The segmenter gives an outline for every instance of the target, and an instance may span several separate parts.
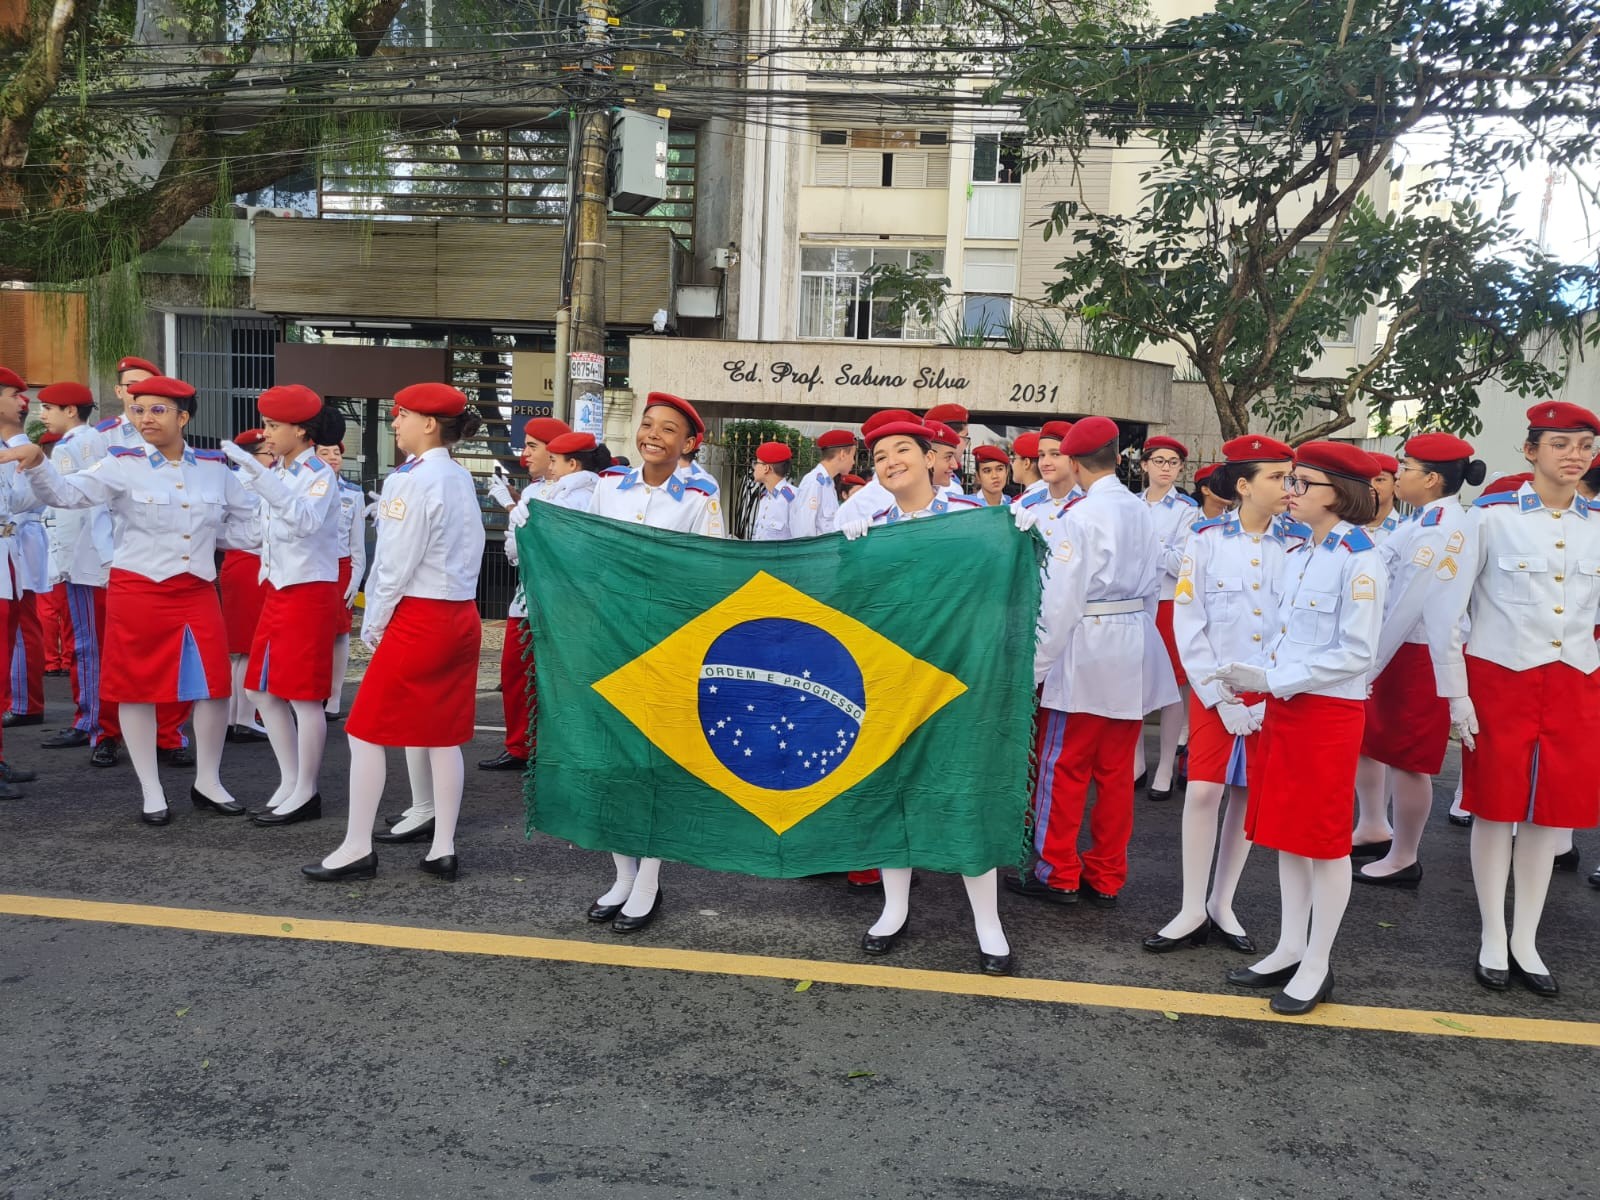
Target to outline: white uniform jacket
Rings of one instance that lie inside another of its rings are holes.
[[[1303,693],[1365,701],[1376,658],[1387,588],[1387,575],[1376,546],[1365,531],[1342,520],[1318,543],[1306,542],[1284,555],[1277,634],[1270,647],[1267,675],[1270,693],[1282,700]]]
[[[29,489],[20,473],[17,487],[13,497],[10,520],[11,532],[5,543],[16,577],[17,587],[22,591],[35,593],[47,591],[53,586],[50,567],[50,535],[44,524],[46,504]],[[25,433],[18,433],[5,441],[7,449],[33,444]]]
[[[755,515],[752,523],[749,541],[789,540],[792,536],[790,521],[791,508],[796,498],[796,491],[785,482],[773,490],[764,489],[758,501]]]
[[[341,535],[341,490],[336,473],[308,447],[293,460],[270,469],[270,475],[281,487],[271,489],[270,495],[259,489],[248,474],[239,474],[246,488],[261,495],[260,517],[262,525],[261,567],[259,580],[280,589],[309,582],[335,582],[338,578],[338,563],[348,547],[348,538]]]
[[[577,511],[588,511],[592,502],[593,494],[599,482],[599,475],[590,471],[578,471],[554,481],[547,488],[541,489],[535,499]]]
[[[1405,521],[1392,512],[1383,519],[1363,528],[1376,545],[1382,547],[1401,527]]]
[[[639,469],[630,469],[625,475],[602,478],[595,488],[588,511],[603,516],[651,527],[720,538],[726,536],[719,503],[716,497],[695,483],[687,483],[677,474],[670,475],[662,486],[646,484]]]
[[[1391,536],[1378,545],[1389,574],[1389,588],[1374,677],[1388,665],[1403,643],[1427,643],[1437,686],[1442,689],[1449,683],[1452,648],[1458,641],[1434,574],[1447,556],[1458,561],[1477,532],[1466,510],[1455,496],[1434,500],[1401,522]]]
[[[808,472],[795,489],[796,495],[790,514],[790,529],[793,537],[809,537],[833,532],[838,528],[840,503],[834,478],[820,465]],[[864,507],[853,519],[870,519],[872,514],[893,504],[893,498],[884,490],[886,499],[872,507]]]
[[[1147,491],[1139,495],[1148,508],[1158,546],[1156,557],[1159,575],[1159,600],[1174,600],[1176,584],[1184,549],[1190,530],[1203,516],[1194,499],[1175,487],[1159,500],[1149,500]]]
[[[1150,507],[1111,474],[1096,480],[1081,499],[1067,506],[1060,535],[1047,562],[1035,665],[1035,682],[1042,682],[1041,705],[1058,711],[1091,713],[1114,719],[1139,720],[1148,712],[1178,701],[1179,695],[1172,668],[1154,621],[1159,584],[1158,547],[1151,521]]]
[[[872,526],[887,526],[903,521],[919,519],[982,507],[981,503],[964,496],[947,497],[937,494],[927,508],[907,513],[894,504],[874,514],[870,519]]]
[[[859,490],[848,499],[839,504],[835,513],[833,528],[837,529],[849,523],[872,519],[873,515],[894,505],[894,498],[873,474]],[[796,537],[803,536],[796,527],[794,513],[792,509],[791,522],[791,534]]]
[[[504,537],[504,552],[512,567],[519,567],[519,552],[515,535],[519,526],[526,521],[529,506],[534,502],[548,500],[558,482],[547,478],[529,482],[520,495],[517,503],[511,511],[512,518]],[[513,596],[508,608],[508,619],[525,619],[527,615],[526,601],[519,570]]]
[[[359,585],[364,573],[366,564],[365,513],[365,499],[360,486],[341,476],[338,480],[340,506],[339,539],[341,547],[341,556],[352,559],[352,579]]]
[[[53,509],[51,532],[57,568],[67,582],[83,586],[104,587],[107,583],[114,545],[111,517],[104,506],[96,506],[86,509]],[[69,429],[52,449],[50,460],[63,475],[84,470],[107,454],[107,445],[103,436],[87,424]]]
[[[1173,628],[1180,659],[1196,696],[1206,708],[1214,708],[1222,698],[1216,684],[1202,682],[1222,665],[1238,662],[1267,667],[1269,647],[1278,637],[1280,592],[1286,554],[1310,538],[1310,530],[1283,517],[1275,518],[1260,536],[1246,532],[1233,512],[1197,523],[1189,535],[1181,563],[1174,601]]]
[[[435,447],[397,467],[384,481],[378,508],[378,535],[367,585],[361,637],[374,643],[390,621],[400,600],[407,596],[458,601],[475,599],[485,542],[483,515],[471,473],[454,461],[445,447]]]
[[[1593,631],[1600,606],[1600,511],[1577,495],[1568,509],[1547,509],[1530,482],[1515,492],[1479,497],[1470,513],[1463,550],[1440,560],[1433,574],[1443,587],[1440,602],[1448,619],[1456,621],[1470,610],[1471,642],[1463,649],[1459,624],[1447,669],[1439,674],[1441,696],[1467,695],[1464,652],[1518,672],[1561,660],[1586,675],[1600,667]]]

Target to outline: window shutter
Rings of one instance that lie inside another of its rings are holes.
[[[849,155],[848,178],[848,187],[880,187],[882,183],[882,153],[878,151],[851,151]]]
[[[817,149],[814,163],[813,184],[817,186],[840,187],[847,186],[850,181],[850,152],[845,149]]]
[[[949,157],[948,152],[929,151],[926,156],[927,161],[925,186],[929,188],[947,189],[949,182]]]
[[[927,154],[919,152],[898,152],[894,154],[893,173],[893,185],[897,188],[926,188]]]

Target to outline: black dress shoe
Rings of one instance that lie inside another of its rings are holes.
[[[326,722],[330,724],[336,723],[342,719],[342,713],[332,712],[325,709],[324,714]]]
[[[415,828],[402,833],[396,833],[392,829],[374,834],[374,840],[379,843],[390,844],[403,844],[432,838],[436,822],[431,818]]]
[[[448,881],[453,881],[457,878],[458,870],[458,859],[456,855],[450,854],[434,859],[425,858],[419,862],[419,868],[424,872],[437,876]]]
[[[1008,873],[1004,878],[1005,887],[1014,893],[1039,899],[1061,905],[1077,904],[1080,892],[1076,889],[1062,889],[1052,887],[1031,874],[1023,876]]]
[[[1386,876],[1377,876],[1369,874],[1359,867],[1353,869],[1353,877],[1355,881],[1376,886],[1415,889],[1424,875],[1419,861]]]
[[[258,826],[280,826],[320,819],[322,815],[322,804],[319,792],[307,802],[292,811],[286,812],[268,810],[252,816],[252,821]]]
[[[1528,990],[1541,997],[1552,998],[1558,995],[1559,991],[1558,985],[1551,975],[1528,972],[1520,966],[1513,955],[1510,959],[1510,974],[1519,979]]]
[[[867,932],[862,935],[861,948],[864,953],[875,956],[881,956],[889,954],[899,939],[907,933],[909,925],[909,919],[899,929],[892,933],[884,935],[877,935]]]
[[[1554,856],[1553,863],[1553,869],[1571,872],[1576,872],[1580,862],[1580,852],[1575,846],[1564,853]]]
[[[622,911],[622,903],[608,904],[603,904],[597,901],[586,911],[586,917],[590,922],[601,923],[612,921]]]
[[[1256,946],[1252,938],[1246,933],[1241,932],[1237,934],[1225,931],[1214,919],[1210,919],[1210,930],[1216,934],[1223,945],[1230,949],[1241,953],[1252,954],[1256,952]]]
[[[375,853],[370,853],[366,856],[342,867],[328,868],[316,863],[306,865],[301,868],[302,872],[307,878],[321,882],[331,882],[348,879],[373,879],[377,872],[377,862]]]
[[[1269,1006],[1272,1011],[1280,1015],[1295,1016],[1308,1014],[1322,1002],[1331,999],[1333,988],[1333,978],[1330,970],[1323,983],[1312,998],[1305,1000],[1298,999],[1288,996],[1286,992],[1280,992],[1272,997]]]
[[[44,721],[44,713],[30,714],[19,714],[8,710],[0,720],[0,724],[7,728],[22,726],[42,725]]]
[[[91,764],[97,767],[111,767],[117,765],[119,758],[120,740],[113,737],[102,737],[95,746],[90,757]]]
[[[1300,964],[1296,963],[1274,971],[1259,973],[1251,968],[1237,968],[1227,972],[1226,981],[1233,986],[1259,988],[1280,985],[1287,982],[1299,969]]]
[[[225,735],[225,740],[230,743],[256,743],[270,741],[269,736],[265,733],[248,726],[236,725],[229,725]]]
[[[1488,989],[1502,992],[1508,988],[1509,978],[1509,970],[1487,967],[1480,963],[1476,963],[1474,967],[1474,977],[1479,984]]]
[[[1147,788],[1146,793],[1147,799],[1154,802],[1165,802],[1171,800],[1173,793],[1173,789],[1170,785],[1167,789],[1158,789],[1153,787]]]
[[[0,780],[9,783],[26,783],[35,781],[38,777],[35,771],[15,767],[0,760]]]
[[[1600,888],[1600,868],[1598,868],[1588,876],[1588,881],[1589,885],[1596,888]]]
[[[1387,856],[1392,846],[1392,840],[1380,842],[1356,844],[1352,846],[1350,857],[1355,858],[1380,859]]]
[[[158,748],[157,753],[158,762],[168,766],[181,767],[193,766],[195,762],[193,750],[188,747],[175,747],[177,748],[162,749]]]
[[[382,819],[387,827],[392,827],[398,824],[405,819],[404,814],[390,816],[386,816]]]
[[[621,934],[630,934],[641,930],[649,926],[659,913],[662,904],[663,894],[659,889],[651,907],[646,913],[636,917],[630,916],[620,912],[611,925],[613,932]]]
[[[1209,921],[1203,921],[1200,925],[1189,934],[1176,937],[1167,937],[1158,933],[1144,939],[1142,945],[1145,950],[1152,953],[1167,953],[1187,946],[1198,947],[1207,944],[1211,927]]]
[[[171,822],[171,811],[169,806],[153,812],[141,811],[140,820],[144,823],[156,826],[165,826]]]
[[[1144,787],[1148,778],[1148,772],[1141,772],[1134,780],[1133,786],[1136,791]]]
[[[993,955],[980,952],[979,959],[979,969],[981,973],[988,975],[1002,976],[1011,974],[1013,967],[1013,955],[1009,953],[1002,955]]]
[[[1453,825],[1464,827],[1471,826],[1473,819],[1472,814],[1458,814],[1454,812],[1447,813],[1449,823]]]
[[[60,731],[44,739],[40,743],[41,748],[50,749],[76,748],[86,746],[90,743],[90,736],[88,732],[74,728],[69,728]]]
[[[245,806],[235,801],[229,802],[220,802],[204,795],[196,787],[191,786],[190,799],[196,809],[211,811],[218,814],[232,816],[245,814],[246,810]]]
[[[1091,887],[1085,885],[1080,888],[1085,900],[1093,906],[1101,908],[1112,908],[1117,906],[1118,898],[1116,894],[1102,893]]]
[[[492,758],[478,761],[477,769],[489,771],[524,771],[527,766],[527,760],[513,755],[508,751],[503,751],[498,755]]]

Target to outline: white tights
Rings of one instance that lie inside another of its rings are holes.
[[[348,669],[350,653],[350,634],[342,634],[334,639],[332,654],[332,691],[324,706],[327,713],[337,715],[341,712],[345,677]]]
[[[978,876],[963,876],[980,948],[984,954],[999,955],[1009,954],[1010,949],[999,918],[997,896],[997,871],[993,869]],[[909,897],[913,872],[910,868],[886,868],[880,870],[885,900],[883,912],[868,932],[876,937],[898,933],[905,925],[909,915]]]
[[[1363,755],[1358,760],[1356,780],[1357,822],[1351,838],[1358,845],[1389,841],[1394,835],[1388,816],[1391,782],[1395,774],[1386,765]]]
[[[1162,937],[1181,938],[1197,931],[1211,918],[1227,933],[1242,934],[1244,930],[1233,911],[1233,902],[1250,847],[1243,830],[1247,800],[1247,790],[1218,783],[1190,781],[1185,792],[1182,829],[1182,906],[1178,914],[1159,932]],[[1207,883],[1212,882],[1210,902],[1206,897]],[[1215,851],[1215,877],[1212,881],[1213,847]],[[1218,834],[1218,815],[1222,815],[1220,841]],[[1228,800],[1223,810],[1224,791]]]
[[[141,788],[143,812],[158,812],[167,806],[157,767],[157,720],[155,704],[122,703],[117,710],[123,738]],[[192,719],[195,735],[196,776],[194,786],[202,795],[219,803],[234,803],[233,798],[220,781],[220,767],[224,737],[228,722],[229,702],[225,699],[207,699],[194,702]]]
[[[1553,858],[1564,843],[1570,843],[1570,830],[1523,822],[1516,825],[1475,816],[1471,833],[1471,861],[1482,926],[1479,963],[1491,969],[1507,969],[1509,953],[1525,971],[1537,974],[1549,973],[1535,943],[1553,869]],[[1505,907],[1508,881],[1515,878],[1511,925],[1508,938]]]
[[[1330,969],[1331,950],[1353,887],[1350,857],[1329,860],[1311,859],[1279,851],[1279,874],[1282,909],[1279,940],[1273,951],[1252,967],[1258,973],[1270,973],[1299,963],[1299,968],[1283,989],[1288,996],[1300,1000],[1311,1000],[1322,986]]]
[[[327,734],[327,724],[320,702],[303,700],[287,701],[265,692],[247,690],[247,699],[261,715],[280,773],[280,782],[267,804],[271,810],[286,813],[297,810],[318,794],[318,783]]]
[[[1392,794],[1394,817],[1391,849],[1387,857],[1362,866],[1362,872],[1377,877],[1388,876],[1418,862],[1420,842],[1433,804],[1432,777],[1418,773],[1383,767],[1387,772],[1388,786]]]
[[[351,864],[372,853],[372,834],[386,779],[385,748],[350,735],[350,759],[349,817],[344,842],[321,863],[327,868],[337,868]],[[408,770],[414,785],[425,769],[433,795],[435,827],[432,846],[426,858],[433,859],[455,853],[454,835],[460,811],[464,778],[464,763],[459,746],[406,748]]]

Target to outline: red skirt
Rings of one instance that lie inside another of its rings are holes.
[[[1434,671],[1426,643],[1404,643],[1375,682],[1368,703],[1361,753],[1372,760],[1403,771],[1435,776],[1441,769],[1449,739],[1450,725],[1448,701],[1437,694]]]
[[[1362,701],[1303,694],[1284,700],[1268,698],[1249,790],[1245,832],[1253,843],[1308,858],[1330,860],[1349,856],[1352,846],[1351,808],[1366,709]]]
[[[412,747],[459,746],[473,738],[481,633],[481,623],[474,600],[451,601],[407,596],[400,601],[359,686],[345,725],[350,736],[378,745]]]
[[[341,595],[335,582],[319,581],[278,588],[268,582],[245,676],[246,687],[286,700],[326,700],[332,691],[332,649]]]
[[[338,593],[339,603],[334,625],[334,637],[349,635],[352,631],[353,623],[353,610],[351,605],[343,600],[352,576],[353,563],[351,557],[347,556],[339,559],[338,576]]]
[[[1229,770],[1236,765],[1235,756],[1239,739],[1227,731],[1215,709],[1207,709],[1198,696],[1191,694],[1189,704],[1188,777],[1191,781],[1239,785],[1238,772]],[[1260,741],[1259,734],[1243,738],[1244,769],[1246,779],[1253,779]],[[1248,693],[1240,696],[1241,703],[1251,706],[1266,697]]]
[[[1587,675],[1560,661],[1519,672],[1470,655],[1466,657],[1469,690],[1481,725],[1474,751],[1462,751],[1463,808],[1476,816],[1496,822],[1528,822],[1556,828],[1590,828],[1600,822],[1600,780],[1593,768],[1592,750],[1600,724],[1600,670]]]
[[[1160,600],[1158,606],[1155,623],[1166,649],[1174,671],[1177,684],[1180,688],[1187,685],[1188,679],[1180,659],[1176,642],[1173,622],[1174,600]]]
[[[218,576],[218,586],[226,632],[227,652],[231,655],[247,655],[251,652],[256,628],[265,595],[265,585],[258,582],[260,557],[250,551],[225,550]]]
[[[159,583],[134,572],[113,568],[109,576],[102,644],[100,700],[124,703],[182,702],[228,697],[231,687],[226,634],[217,590],[212,583],[184,573]]]

